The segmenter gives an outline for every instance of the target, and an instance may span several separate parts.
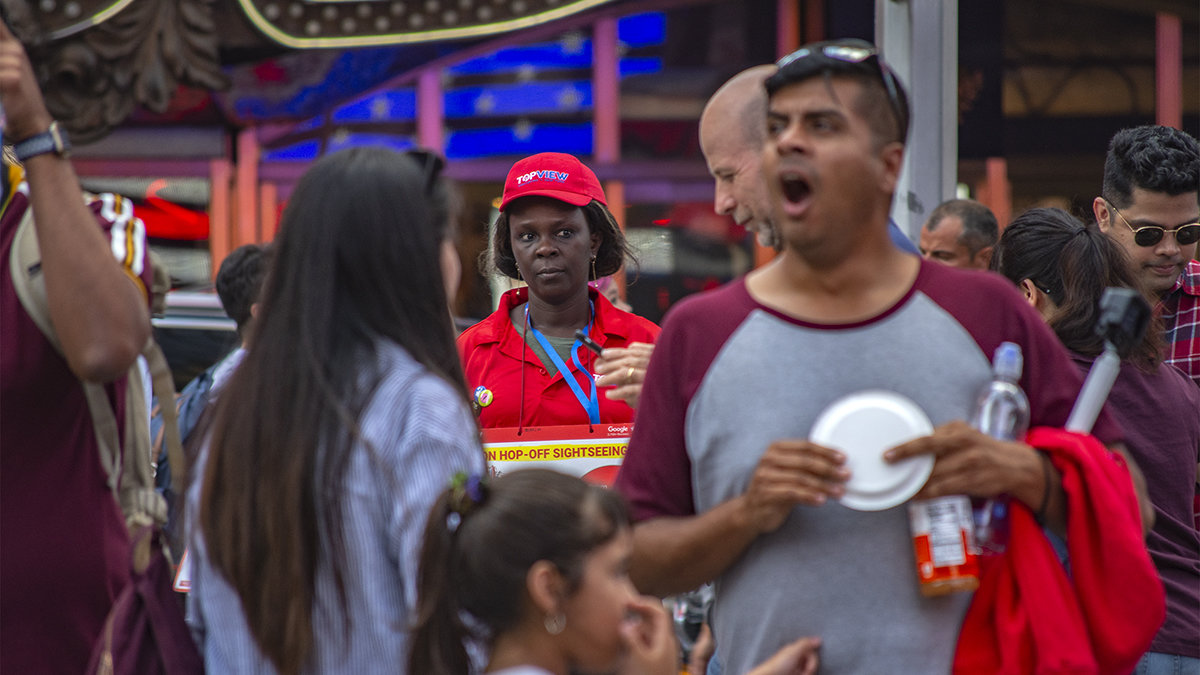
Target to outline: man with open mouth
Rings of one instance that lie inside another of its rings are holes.
[[[1020,383],[1029,396],[1033,426],[1063,427],[1082,379],[1054,334],[1005,279],[932,263],[898,249],[888,237],[888,216],[901,169],[909,117],[906,92],[872,45],[855,39],[809,44],[783,59],[765,83],[768,99],[763,169],[781,249],[771,262],[722,287],[684,299],[667,315],[647,373],[635,429],[615,486],[629,499],[635,524],[631,577],[642,591],[665,595],[716,582],[712,624],[721,672],[744,673],[787,641],[805,635],[820,637],[822,673],[950,673],[971,593],[925,599],[918,589],[905,503],[866,512],[838,503],[855,485],[844,452],[809,441],[816,417],[834,401],[865,390],[887,390],[916,402],[937,428],[932,434],[886,450],[885,462],[934,454],[933,471],[917,497],[1008,495],[1062,534],[1066,496],[1059,470],[1030,444],[994,440],[966,425],[977,393],[991,378],[990,356],[1004,340],[1020,345],[1027,365]],[[1143,490],[1136,496],[1123,463],[1110,461],[1128,491],[1118,504],[1133,540],[1141,537]],[[1119,444],[1122,434],[1105,410],[1095,426],[1096,435],[1107,444]],[[1143,651],[1155,628],[1141,615],[1128,632]]]

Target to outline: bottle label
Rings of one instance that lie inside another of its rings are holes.
[[[978,553],[973,532],[973,516],[970,501],[966,496],[951,496],[909,503],[909,512],[918,576],[923,584],[969,578],[978,579]]]

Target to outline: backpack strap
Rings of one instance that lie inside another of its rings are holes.
[[[142,525],[160,525],[166,521],[166,504],[154,488],[154,459],[151,455],[148,420],[144,416],[146,402],[139,365],[135,363],[126,374],[126,400],[124,425],[126,446],[123,453],[116,418],[105,384],[81,381],[95,433],[100,462],[108,477],[107,484],[121,508],[131,532]],[[19,224],[10,253],[10,268],[16,294],[26,312],[60,355],[62,347],[50,318],[32,209],[28,209]],[[159,347],[150,336],[142,351],[150,367],[155,389],[161,400],[172,400],[174,395],[169,368]],[[167,436],[168,452],[182,456],[173,406],[165,406],[164,418],[169,417]]]
[[[186,467],[178,424],[176,406],[172,404],[175,398],[175,389],[169,365],[159,345],[151,339],[143,353],[147,360],[152,378],[152,387],[154,395],[161,401],[168,401],[162,408],[162,415],[164,423],[164,441],[167,453],[167,460],[172,468],[171,489],[177,494],[181,494],[184,488],[182,477],[186,472]]]
[[[10,271],[18,298],[27,313],[59,354],[62,350],[50,318],[45,286],[41,278],[41,265],[40,252],[33,223],[32,208],[27,208],[17,229],[10,252]]]

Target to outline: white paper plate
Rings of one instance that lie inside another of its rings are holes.
[[[849,508],[867,511],[884,510],[904,503],[922,487],[933,469],[934,459],[932,455],[923,455],[892,464],[884,461],[882,455],[887,449],[919,437],[929,435],[933,430],[932,423],[922,409],[909,398],[893,392],[881,390],[869,390],[849,395],[834,402],[819,415],[813,426],[810,438],[812,442],[841,451],[847,456],[846,468],[852,473],[840,502]]]

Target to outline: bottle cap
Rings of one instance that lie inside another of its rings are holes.
[[[1020,378],[1023,367],[1023,356],[1020,346],[1011,342],[1002,342],[994,352],[993,368],[996,375],[1015,382]]]

